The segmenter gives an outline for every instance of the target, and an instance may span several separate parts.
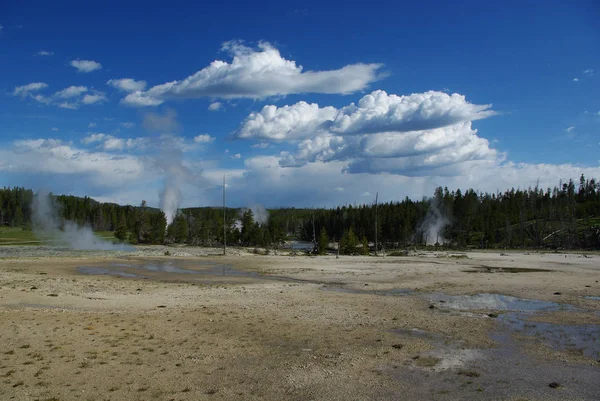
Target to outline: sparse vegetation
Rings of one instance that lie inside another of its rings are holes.
[[[420,357],[416,359],[415,358],[415,362],[418,366],[423,367],[433,367],[437,365],[441,360],[440,358],[428,356],[424,356],[426,357]]]

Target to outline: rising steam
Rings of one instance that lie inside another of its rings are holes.
[[[240,209],[238,212],[238,216],[239,218],[235,221],[234,226],[240,230],[242,229],[242,223],[241,219],[244,214],[247,210],[251,210],[253,217],[253,221],[258,224],[263,225],[267,223],[269,218],[269,213],[262,205],[258,204],[254,204],[249,207]]]
[[[269,213],[262,205],[258,204],[254,204],[249,207],[249,208],[252,212],[254,221],[262,225],[267,223],[269,218]]]
[[[421,223],[417,231],[421,236],[427,245],[443,244],[446,242],[443,236],[443,229],[451,222],[446,216],[442,209],[441,201],[436,198],[430,199],[430,206],[425,218]]]
[[[69,248],[79,250],[122,250],[120,251],[134,250],[134,248],[123,244],[114,244],[97,237],[93,232],[90,227],[82,227],[73,222],[66,220],[63,222],[58,216],[59,206],[53,200],[48,192],[41,190],[33,197],[32,208],[32,220],[34,233],[37,237],[55,241]]]
[[[184,185],[191,185],[202,189],[207,186],[206,180],[200,172],[194,173],[183,164],[183,151],[185,144],[180,137],[176,136],[172,133],[181,130],[181,126],[177,120],[177,113],[171,109],[167,109],[162,113],[145,113],[143,121],[143,125],[146,130],[160,134],[157,140],[153,142],[157,149],[157,154],[152,161],[154,166],[158,168],[164,175],[164,187],[159,192],[160,208],[165,214],[168,226],[172,223],[175,218],[183,200],[182,189]]]

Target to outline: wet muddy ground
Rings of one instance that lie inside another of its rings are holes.
[[[600,392],[600,256],[571,254],[477,253],[462,254],[426,253],[397,257],[356,257],[258,256],[236,249],[229,257],[215,256],[219,251],[185,247],[177,250],[179,256],[165,257],[163,248],[149,247],[130,253],[103,254],[54,250],[44,257],[43,249],[12,250],[3,255],[0,247],[0,399],[179,400],[217,399],[270,400],[465,399],[594,400]]]

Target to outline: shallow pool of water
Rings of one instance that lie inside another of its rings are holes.
[[[337,292],[355,294],[369,295],[390,296],[404,296],[413,294],[413,291],[410,289],[402,288],[398,288],[383,290],[373,290],[359,289],[341,286],[324,286],[320,288],[325,291]]]
[[[511,311],[522,311],[526,312],[543,311],[566,309],[572,308],[567,305],[563,305],[553,302],[520,298],[499,294],[484,293],[473,295],[449,295],[442,293],[424,294],[428,300],[442,304],[438,307],[460,310],[488,310]]]
[[[122,262],[118,263],[111,263],[104,266],[82,266],[78,267],[78,271],[84,274],[93,275],[107,275],[131,278],[147,278],[144,272],[175,274],[182,274],[212,276],[258,277],[259,273],[238,270],[231,266],[207,261],[194,261],[171,259],[173,260],[158,260],[135,263],[126,263]]]
[[[583,355],[598,360],[600,357],[600,325],[568,325],[534,322],[527,320],[527,316],[521,313],[511,313],[500,314],[499,319],[511,331],[528,336],[535,337],[553,348],[561,350],[575,350],[581,352]]]
[[[78,271],[84,274],[91,275],[106,275],[123,277],[134,278],[143,278],[145,277],[134,273],[129,273],[122,271],[99,267],[89,266],[82,266],[78,267]]]

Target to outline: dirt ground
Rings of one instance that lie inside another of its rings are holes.
[[[139,248],[133,253],[111,253],[58,251],[49,253],[32,246],[22,250],[0,251],[0,400],[325,400],[490,399],[531,400],[596,399],[600,391],[600,359],[572,349],[552,346],[533,335],[506,330],[496,310],[460,312],[449,310],[426,294],[467,295],[489,293],[571,305],[572,309],[551,311],[531,316],[531,322],[570,325],[588,325],[591,336],[600,335],[600,301],[590,297],[600,297],[600,256],[591,254],[525,253],[422,253],[401,257],[261,256],[234,249],[229,256],[217,256],[219,250],[186,248],[165,257],[162,247]],[[179,267],[169,271],[143,268],[150,263]]]

